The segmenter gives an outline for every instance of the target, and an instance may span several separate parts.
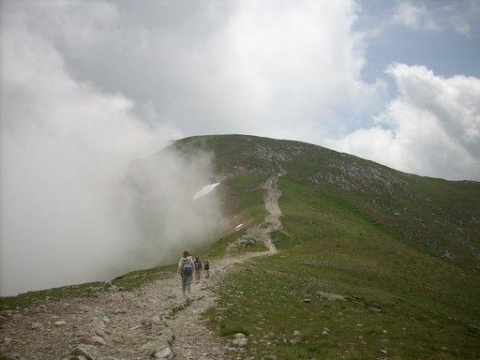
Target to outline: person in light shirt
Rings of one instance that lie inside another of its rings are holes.
[[[181,276],[182,280],[182,292],[184,297],[188,298],[190,297],[191,287],[192,278],[194,269],[194,262],[188,251],[184,251],[182,257],[179,261],[178,266],[178,271]]]

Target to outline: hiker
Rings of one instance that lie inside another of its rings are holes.
[[[196,282],[199,282],[201,277],[202,264],[201,263],[200,259],[197,257],[196,257],[194,262],[195,276]]]
[[[205,277],[208,278],[209,278],[209,260],[207,260],[209,259],[205,260],[204,265]]]
[[[194,262],[188,251],[184,251],[183,256],[180,260],[178,264],[178,271],[182,278],[182,288],[183,296],[189,298],[191,289],[191,284],[194,266]]]

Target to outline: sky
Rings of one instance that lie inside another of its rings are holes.
[[[0,1],[1,216],[0,293],[12,293],[29,288],[29,283],[15,288],[12,284],[22,282],[14,274],[30,262],[42,266],[35,253],[47,257],[53,271],[71,262],[72,253],[83,254],[87,267],[117,250],[119,260],[128,255],[139,230],[132,210],[118,215],[117,208],[133,209],[140,196],[126,185],[131,163],[169,145],[172,140],[195,135],[245,134],[303,141],[366,158],[404,172],[453,180],[480,180],[480,0],[445,1],[441,0],[234,1],[64,0],[11,1]],[[209,170],[189,169],[190,164],[179,158],[161,166],[175,176],[160,175],[157,168],[146,170],[170,186],[170,194],[192,194],[213,182]],[[48,274],[31,267],[23,276],[48,278]],[[164,204],[171,204],[172,198],[150,189]],[[201,223],[201,212],[191,211],[192,223]],[[97,246],[98,259],[88,260],[91,246]],[[199,154],[199,164],[209,165],[209,154]],[[153,252],[148,246],[141,251],[141,258]],[[99,276],[97,271],[74,281]],[[193,177],[190,183],[182,181],[185,173]],[[166,214],[160,207],[152,210],[154,214]],[[28,247],[28,256],[18,254]],[[40,239],[32,243],[32,233]],[[186,211],[181,205],[176,212]]]
[[[304,141],[367,158],[405,172],[454,180],[480,180],[480,1],[397,1],[391,0],[337,1],[66,1],[2,1],[2,75],[4,127],[19,127],[34,106],[24,106],[31,101],[40,107],[46,119],[51,112],[76,112],[80,106],[85,113],[77,122],[88,121],[89,113],[119,111],[118,118],[131,117],[146,131],[145,146],[154,149],[163,147],[160,140],[207,134],[238,133]],[[93,134],[92,141],[100,140],[103,134]]]

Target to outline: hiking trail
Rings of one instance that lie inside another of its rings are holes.
[[[0,315],[0,354],[13,359],[31,360],[38,359],[118,360],[147,359],[176,359],[180,360],[235,359],[243,352],[242,339],[228,340],[217,335],[208,329],[201,318],[201,314],[215,305],[214,288],[219,285],[219,280],[228,272],[234,270],[235,265],[254,257],[271,255],[277,252],[271,237],[272,231],[281,229],[282,225],[280,221],[281,211],[278,203],[281,193],[276,185],[278,176],[274,176],[265,181],[265,207],[268,213],[263,223],[253,228],[248,228],[245,236],[264,243],[267,248],[265,252],[232,254],[232,247],[227,248],[225,257],[211,263],[210,278],[205,278],[203,273],[200,283],[192,279],[192,291],[190,301],[182,298],[180,274],[165,271],[159,274],[159,279],[133,291],[118,291],[114,288],[109,292],[103,292],[93,297],[56,300],[52,299],[45,300],[42,304],[19,310],[3,311]]]

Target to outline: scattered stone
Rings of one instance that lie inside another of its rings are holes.
[[[106,346],[107,344],[104,338],[100,336],[96,335],[95,335],[91,337],[92,342],[102,345]]]
[[[159,352],[156,352],[154,355],[154,359],[170,360],[174,358],[174,356],[170,348],[168,347],[166,347],[166,348]]]
[[[156,356],[156,354],[163,351],[167,348],[172,344],[174,339],[174,334],[172,329],[168,328],[163,329],[162,333],[157,337],[153,340],[142,346],[142,350],[146,352],[148,356]]]
[[[234,339],[232,342],[232,344],[239,347],[243,347],[247,345],[248,341],[248,340],[245,334],[241,333],[238,333],[234,335]]]
[[[32,330],[41,330],[43,329],[43,325],[41,323],[37,322],[36,322],[32,324],[31,327]]]
[[[91,311],[91,308],[90,307],[85,305],[80,305],[78,309],[80,312],[87,313]]]
[[[67,324],[66,321],[62,320],[58,320],[60,321],[57,321],[53,324],[56,326],[62,326]]]
[[[141,323],[142,325],[143,326],[147,328],[152,328],[153,323],[152,319],[143,319]]]
[[[308,299],[303,299],[302,302],[305,303],[311,303],[311,299],[306,298]]]
[[[72,355],[77,356],[81,356],[88,360],[96,360],[95,356],[96,354],[96,349],[94,346],[81,344],[82,345],[78,345],[72,352]]]
[[[36,311],[39,312],[46,312],[47,310],[47,306],[43,304],[42,304],[38,306],[37,305]]]
[[[331,301],[345,301],[346,299],[346,297],[338,294],[330,293],[322,291],[317,291],[316,294],[321,297]]]
[[[106,328],[106,327],[105,323],[101,320],[97,318],[94,318],[92,324],[95,331],[98,330],[105,330]]]

